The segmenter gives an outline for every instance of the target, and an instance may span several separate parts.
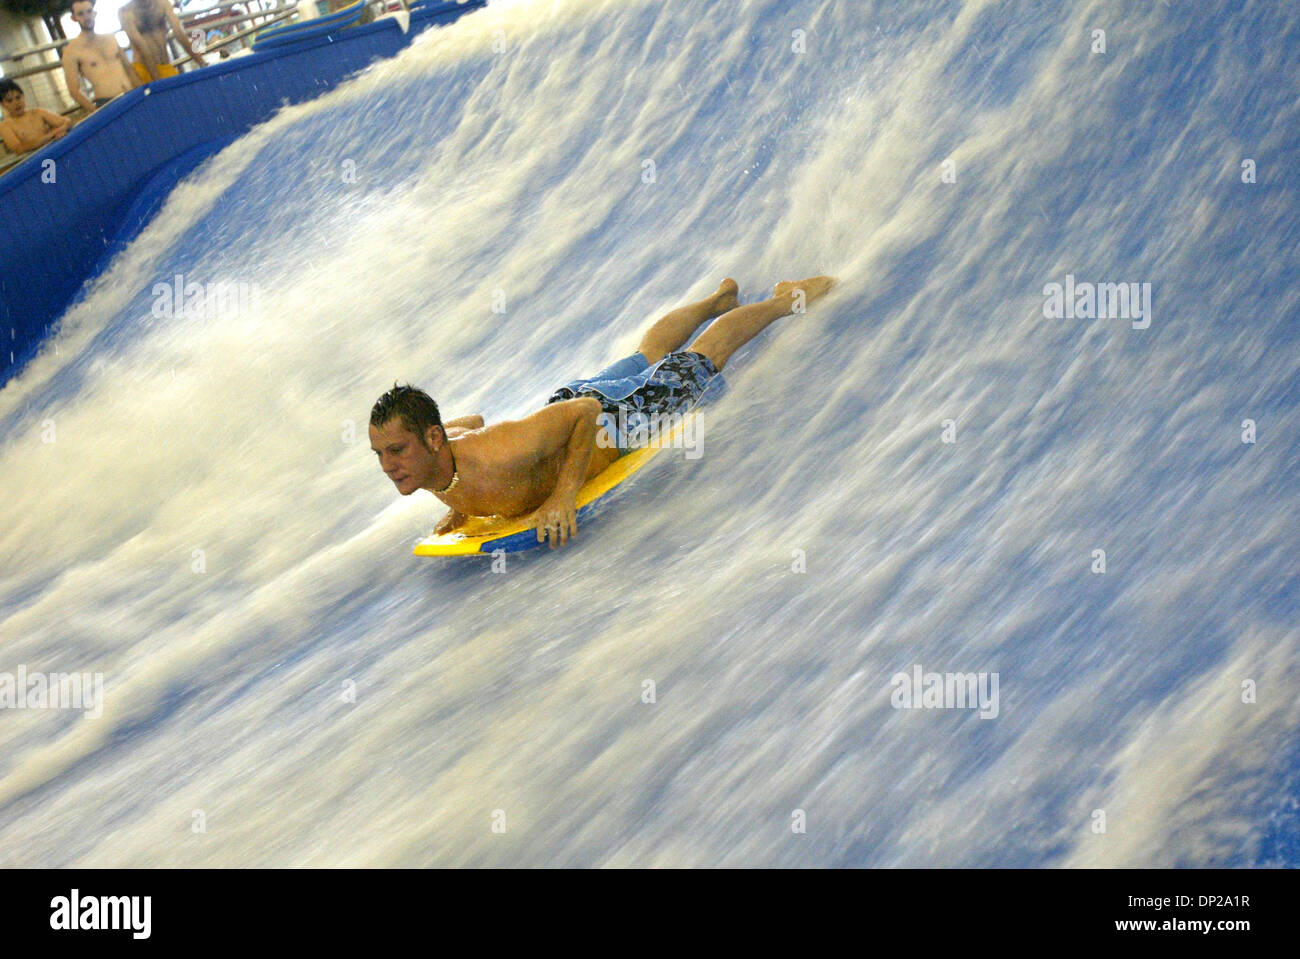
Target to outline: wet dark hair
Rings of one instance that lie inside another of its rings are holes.
[[[429,426],[436,426],[445,433],[437,404],[425,391],[410,385],[395,384],[393,388],[381,396],[372,409],[370,417],[370,426],[381,427],[395,418],[400,418],[404,427],[417,436],[422,444],[428,448],[425,435]]]
[[[7,79],[0,79],[0,99],[2,99],[12,92],[16,91],[23,95],[23,89],[14,81],[6,78]]]

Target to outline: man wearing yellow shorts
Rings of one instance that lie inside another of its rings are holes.
[[[134,59],[134,67],[142,82],[177,75],[178,71],[171,65],[167,47],[169,29],[183,49],[199,67],[206,63],[193,48],[191,41],[169,0],[132,0],[119,9],[119,19],[131,42]]]
[[[139,77],[142,84],[148,82],[154,78],[160,79],[179,75],[179,71],[169,63],[160,63],[155,66],[156,77],[151,77],[148,69],[141,60],[138,59],[133,62],[134,71]]]

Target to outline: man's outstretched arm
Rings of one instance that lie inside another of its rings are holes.
[[[167,16],[171,26],[173,34],[180,45],[198,67],[206,66],[206,62],[200,54],[195,51],[188,33],[171,2],[167,0],[164,4]]]
[[[577,534],[576,511],[576,496],[584,481],[595,444],[597,432],[597,420],[602,410],[600,402],[589,396],[568,401],[562,405],[572,406],[573,424],[565,448],[565,457],[552,493],[533,515],[532,521],[537,530],[538,542],[543,542],[549,534],[551,549],[557,545],[557,536],[560,545],[566,544],[569,538]]]
[[[552,492],[529,517],[529,525],[536,527],[539,543],[550,536],[551,546],[562,545],[577,532],[575,500],[584,480],[595,446],[598,418],[602,410],[600,402],[589,396],[551,404],[522,420],[496,424],[487,431],[495,441],[503,445],[512,459],[541,461],[562,452],[563,456]]]
[[[602,409],[599,402],[590,398],[581,398],[549,405],[522,420],[498,422],[481,435],[495,450],[495,457],[535,469],[535,464],[563,453],[555,484],[550,494],[528,518],[528,525],[537,528],[540,543],[550,534],[552,547],[567,542],[570,535],[576,535],[576,496],[584,481],[595,446],[597,419]],[[464,523],[467,517],[453,509],[446,514],[434,530],[435,534],[451,532]],[[475,415],[444,422],[444,428],[457,431],[463,428],[482,429],[483,417]]]

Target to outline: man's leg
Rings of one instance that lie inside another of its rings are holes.
[[[810,304],[825,295],[835,282],[831,277],[820,276],[798,281],[777,283],[773,297],[760,303],[737,307],[718,318],[689,346],[689,351],[706,355],[720,372],[733,352],[751,339],[774,320],[794,312],[796,306],[801,300],[804,305]]]
[[[728,278],[723,281],[713,295],[699,302],[676,309],[658,320],[644,336],[638,349],[652,365],[670,352],[679,349],[687,339],[705,320],[725,314],[737,306],[738,286],[733,279]]]

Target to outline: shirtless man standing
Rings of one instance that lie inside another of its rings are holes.
[[[739,307],[736,282],[727,278],[711,297],[664,315],[642,338],[638,352],[589,379],[573,381],[552,394],[543,409],[523,419],[486,426],[478,414],[442,423],[436,403],[423,390],[399,385],[378,400],[371,412],[369,434],[381,467],[403,496],[424,487],[451,509],[434,531],[439,534],[455,530],[469,516],[528,516],[540,542],[563,545],[577,532],[575,501],[580,487],[626,453],[607,436],[598,444],[598,432],[619,414],[669,415],[689,410],[734,352],[772,322],[827,294],[835,280],[823,276],[777,284],[771,299]],[[678,350],[702,322],[718,317],[686,350]]]
[[[206,66],[205,61],[194,50],[188,34],[169,0],[132,0],[119,9],[119,19],[131,42],[135,60],[134,67],[142,82],[177,75],[178,71],[171,65],[167,45],[169,27],[180,45],[198,67]]]
[[[81,29],[81,33],[65,45],[62,56],[65,79],[70,95],[89,112],[93,112],[115,97],[139,85],[123,52],[112,35],[96,35],[94,28],[96,15],[93,0],[74,0],[70,15]],[[94,92],[94,103],[82,92],[81,81],[83,77],[90,82]]]
[[[71,121],[65,117],[40,108],[26,109],[24,92],[14,81],[0,78],[0,104],[3,108],[4,120],[0,122],[0,138],[12,153],[24,153],[33,151],[65,135],[71,125]]]

